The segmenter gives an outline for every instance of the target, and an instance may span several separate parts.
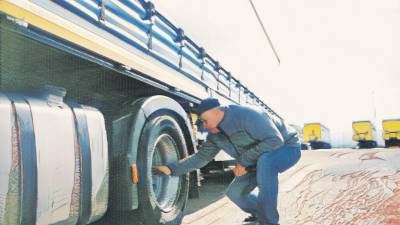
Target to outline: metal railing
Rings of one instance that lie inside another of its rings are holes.
[[[209,55],[204,49],[198,45],[184,33],[183,29],[177,27],[159,12],[155,8],[153,3],[142,0],[54,0],[54,2],[83,18],[93,24],[105,30],[130,45],[153,57],[198,83],[240,104],[245,103],[256,105],[264,108],[274,115],[279,116],[258,97],[238,80],[216,60]]]

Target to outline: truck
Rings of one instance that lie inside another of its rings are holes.
[[[370,121],[354,121],[352,124],[353,133],[352,140],[358,142],[358,147],[362,149],[365,148],[376,148],[377,146],[377,134],[376,129],[372,122]]]
[[[383,121],[382,120],[383,138],[385,142],[385,147],[387,147],[400,146],[400,119],[388,119]]]
[[[131,224],[138,222],[145,225],[164,224],[172,225],[181,223],[183,212],[189,196],[196,196],[199,183],[197,171],[180,177],[170,177],[153,174],[151,168],[179,160],[195,153],[200,139],[193,112],[200,100],[211,96],[219,99],[222,104],[242,104],[261,108],[273,116],[280,116],[187,35],[159,12],[151,2],[140,0],[54,0],[0,0],[0,129],[0,225],[57,224]]]
[[[303,136],[304,142],[308,143],[310,144],[312,149],[329,149],[331,148],[330,139],[330,132],[328,128],[322,124],[320,123],[305,123],[303,129]]]
[[[288,124],[296,130],[299,135],[299,137],[301,144],[301,149],[304,150],[310,150],[311,148],[310,144],[305,142],[304,141],[303,132],[303,128],[300,126],[296,124]]]

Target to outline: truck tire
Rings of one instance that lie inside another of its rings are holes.
[[[400,140],[394,139],[388,139],[390,140],[385,140],[385,148],[395,147],[397,147],[395,146],[400,147]]]
[[[145,125],[140,139],[138,151],[138,160],[137,162],[139,174],[138,192],[139,196],[139,211],[144,225],[176,225],[181,224],[184,209],[188,198],[189,184],[189,178],[187,174],[179,177],[174,176],[156,175],[152,174],[152,167],[163,165],[185,158],[188,154],[184,136],[182,130],[173,115],[166,112],[156,116],[150,117],[147,121]]]
[[[359,149],[365,149],[376,148],[377,146],[377,142],[375,141],[363,141],[359,142]]]

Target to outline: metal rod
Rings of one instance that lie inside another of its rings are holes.
[[[272,42],[270,38],[262,21],[260,17],[252,0],[249,0],[250,3],[255,14],[260,25],[261,26],[265,36],[267,39],[271,48],[272,49],[275,56],[278,62],[278,65],[280,65],[280,59],[275,48],[274,47]]]

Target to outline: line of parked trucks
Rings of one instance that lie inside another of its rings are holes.
[[[313,149],[331,149],[330,131],[327,127],[320,123],[307,123],[302,127],[295,125],[291,125],[296,129],[300,135],[302,142],[302,150]],[[378,147],[378,137],[375,125],[370,121],[366,120],[364,121],[353,121],[352,126],[353,133],[352,140],[358,143],[357,146],[359,148],[373,148]],[[400,119],[390,119],[382,121],[382,137],[384,141],[386,147],[400,146]]]

